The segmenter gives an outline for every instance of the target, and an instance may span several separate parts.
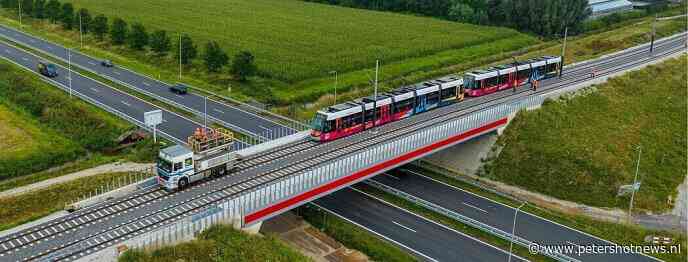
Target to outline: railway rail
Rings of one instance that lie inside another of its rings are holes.
[[[573,68],[565,71],[565,75],[558,82],[543,86],[536,92],[523,88],[516,92],[499,92],[497,96],[488,96],[492,99],[468,99],[461,103],[441,108],[405,120],[394,122],[378,128],[383,132],[365,132],[324,144],[308,141],[295,142],[248,157],[239,165],[239,171],[229,175],[200,183],[184,191],[171,193],[155,189],[145,190],[124,198],[114,200],[77,212],[67,217],[16,233],[0,239],[0,257],[19,253],[22,249],[39,245],[49,238],[53,239],[57,236],[63,236],[80,228],[112,219],[119,215],[134,211],[164,199],[179,197],[182,200],[131,218],[127,220],[88,234],[82,234],[72,240],[23,258],[16,257],[20,260],[70,260],[89,253],[98,248],[107,246],[155,227],[172,222],[199,211],[212,204],[283,177],[307,169],[324,161],[342,156],[395,137],[399,137],[423,128],[427,125],[439,122],[527,95],[540,94],[589,80],[583,69]],[[600,76],[608,75],[639,64],[684,50],[682,44],[675,45],[679,38],[672,38],[658,43],[654,56],[649,56],[647,51],[638,50],[604,58],[595,63],[583,65],[589,68],[594,67],[601,71]],[[287,158],[292,160],[286,168],[272,161]],[[617,57],[627,61],[631,58],[630,62],[616,61]]]

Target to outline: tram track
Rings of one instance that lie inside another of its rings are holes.
[[[404,135],[422,128],[428,124],[439,122],[468,113],[484,109],[486,104],[492,104],[496,101],[500,103],[513,98],[523,93],[528,92],[532,94],[538,94],[551,91],[576,82],[583,82],[589,80],[588,77],[569,82],[560,81],[558,85],[544,87],[536,92],[529,91],[522,88],[521,92],[514,93],[501,97],[465,107],[457,108],[457,105],[464,105],[461,103],[436,109],[432,111],[437,115],[448,114],[438,118],[431,118],[434,116],[420,114],[415,117],[424,116],[425,120],[417,119],[414,117],[413,121],[398,121],[379,127],[392,130],[381,130],[375,134],[368,132],[359,133],[351,136],[353,141],[355,136],[369,136],[358,139],[359,142],[352,143],[348,140],[336,140],[330,143],[326,143],[328,152],[320,152],[323,154],[312,154],[315,148],[323,148],[323,144],[314,142],[306,141],[291,143],[255,157],[247,160],[252,162],[247,162],[246,167],[249,169],[242,171],[245,173],[273,160],[291,155],[292,158],[297,158],[301,155],[307,153],[311,154],[312,158],[303,158],[290,163],[291,168],[287,168],[280,170],[281,166],[274,166],[266,173],[257,177],[249,177],[248,180],[252,180],[264,178],[269,180],[253,186],[242,189],[241,186],[248,182],[246,179],[220,188],[209,193],[202,194],[167,208],[163,211],[156,211],[129,221],[129,223],[123,223],[118,227],[109,228],[110,231],[130,226],[138,221],[140,223],[141,219],[154,215],[158,212],[167,212],[182,205],[190,205],[182,212],[175,212],[165,219],[168,221],[174,217],[178,218],[184,215],[204,208],[213,203],[217,202],[237,194],[269,182],[298,172],[311,167],[320,163],[325,155],[330,159],[352,153],[388,139]],[[79,239],[69,245],[63,245],[62,249],[71,246],[88,238],[94,238],[103,232],[98,232],[85,238]],[[221,196],[212,196],[209,194],[215,194],[222,191],[229,191]],[[198,206],[189,204],[197,200],[200,202],[207,202]],[[235,175],[229,175],[223,178],[231,178],[241,174],[241,172]],[[271,153],[283,152],[273,157],[270,157]],[[635,64],[643,63],[647,60],[634,61]],[[190,188],[198,188],[210,181]],[[207,197],[212,200],[202,201],[202,197]],[[131,229],[129,235],[139,231]],[[394,124],[400,125],[397,128],[393,129]],[[230,187],[242,190],[230,190]],[[318,162],[311,161],[318,157]],[[277,176],[269,176],[273,174],[280,174]],[[605,72],[606,75],[614,72]],[[397,132],[402,129],[406,129],[402,132]],[[476,107],[480,107],[477,109],[469,110]],[[45,254],[39,256],[44,258]],[[628,65],[622,63],[621,66]],[[68,255],[61,258],[70,257]],[[33,257],[34,260],[39,257]],[[90,222],[94,223],[99,220]],[[102,241],[95,244],[103,243]],[[612,67],[618,67],[618,65]]]

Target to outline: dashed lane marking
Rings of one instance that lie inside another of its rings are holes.
[[[477,207],[473,205],[469,204],[465,202],[461,202],[465,205],[472,208],[485,213],[489,213],[489,212],[483,209]]]
[[[124,101],[121,101],[121,103],[125,105],[130,107],[131,105],[128,103]]]
[[[416,230],[412,229],[401,224],[395,221],[391,221],[396,225],[412,232],[416,233]]]

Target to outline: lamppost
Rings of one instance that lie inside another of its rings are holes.
[[[514,214],[514,216],[512,230],[510,245],[508,261],[509,262],[511,261],[511,258],[513,254],[513,244],[515,236],[515,232],[516,220],[517,215],[521,208],[527,204],[527,202],[524,202],[517,208]]]
[[[564,39],[562,47],[561,62],[561,64],[559,70],[559,76],[561,79],[562,75],[564,62],[565,56],[566,46],[568,30],[568,26],[567,28],[566,26],[564,34]]]
[[[632,219],[632,211],[635,193],[639,188],[640,187],[636,188],[638,175],[639,169],[639,163],[642,150],[642,148],[639,144],[638,149],[638,157],[636,165],[636,169],[634,179],[632,186],[631,196],[629,206],[628,218],[628,222],[631,223]]]
[[[335,71],[330,71],[330,74],[334,74],[335,76],[334,93],[334,105],[338,104],[337,103],[337,95],[338,77],[338,73],[335,69]]]
[[[372,124],[373,132],[375,132],[374,129],[376,125],[377,115],[377,111],[376,107],[377,103],[378,85],[378,80],[379,64],[379,60],[376,60],[375,82],[374,85],[374,93],[373,112],[373,122]]]

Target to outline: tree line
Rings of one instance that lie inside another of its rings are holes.
[[[200,58],[208,72],[215,73],[220,73],[224,67],[229,66],[230,72],[240,81],[244,81],[257,73],[254,56],[248,51],[241,51],[234,55],[230,64],[229,56],[216,41],[210,41],[205,44],[202,54],[200,54],[197,46],[189,35],[182,34],[174,46],[170,34],[165,30],[148,31],[143,24],[136,22],[129,25],[125,20],[116,17],[111,19],[101,14],[94,16],[85,8],[81,8],[76,11],[72,3],[61,3],[57,0],[0,0],[0,7],[10,9],[19,9],[21,3],[21,11],[23,16],[27,16],[37,19],[44,19],[53,24],[60,24],[64,30],[79,30],[84,34],[89,34],[99,41],[107,41],[116,46],[125,46],[133,50],[140,51],[150,50],[159,58],[167,56],[172,52],[175,58],[185,65],[192,64],[195,59]]]
[[[533,33],[547,38],[562,33],[567,26],[573,32],[581,30],[583,22],[588,18],[591,13],[587,0],[304,0],[311,2],[316,2],[358,8],[416,14],[435,17],[460,22],[483,25],[506,26],[524,32]]]

